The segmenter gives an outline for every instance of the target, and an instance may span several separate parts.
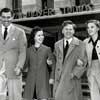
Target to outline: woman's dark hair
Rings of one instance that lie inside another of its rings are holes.
[[[31,33],[30,38],[29,42],[30,40],[30,45],[34,45],[35,43],[35,42],[34,38],[37,32],[39,31],[43,31],[43,29],[41,28],[42,27],[36,26],[32,29]]]

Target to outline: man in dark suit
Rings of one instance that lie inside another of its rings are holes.
[[[3,8],[0,13],[1,17],[0,34],[0,68],[2,64],[2,62],[5,66],[5,74],[8,80],[7,79],[8,94],[9,100],[20,100],[22,99],[21,95],[22,91],[22,79],[21,70],[23,67],[26,57],[26,49],[27,43],[25,34],[24,30],[21,29],[13,25],[11,22],[13,18],[13,12],[8,8]]]

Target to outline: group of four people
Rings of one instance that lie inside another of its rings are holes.
[[[91,100],[99,100],[100,98],[100,80],[99,82],[100,74],[100,38],[99,34],[100,26],[100,22],[97,20],[91,20],[87,21],[86,26],[87,24],[87,31],[89,35],[89,37],[83,41],[80,40],[74,36],[75,32],[76,26],[72,21],[68,20],[63,22],[62,26],[62,30],[63,38],[55,43],[54,52],[53,54],[51,50],[51,49],[43,44],[44,39],[45,35],[42,28],[38,27],[34,27],[31,32],[31,36],[30,41],[31,41],[31,45],[27,50],[27,40],[24,31],[21,29],[12,24],[11,22],[13,18],[13,12],[8,8],[3,8],[0,13],[1,20],[0,31],[0,95],[2,98],[2,100],[6,100],[6,93],[8,89],[8,99],[11,100],[21,100],[22,98],[22,69],[28,68],[28,70],[25,88],[23,95],[24,100],[33,100],[34,96],[34,92],[36,95],[38,100],[48,100],[50,97],[50,85],[48,84],[53,84],[53,92],[54,100],[82,100],[83,98],[81,92],[81,76],[83,75],[84,71],[87,71],[87,75],[90,89],[91,96]],[[52,69],[51,70],[51,73],[49,73],[48,68]]]

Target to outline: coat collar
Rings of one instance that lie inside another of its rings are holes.
[[[73,37],[71,42],[68,51],[65,57],[65,59],[68,58],[68,56],[71,54],[71,52],[73,51],[75,47],[79,45],[79,39],[76,38],[76,37]],[[59,41],[59,47],[62,54],[62,55],[63,56],[63,49],[64,47],[63,46],[64,44],[63,44],[64,41],[63,39]],[[63,57],[62,58],[63,58]],[[63,61],[63,60],[62,60]]]
[[[79,40],[75,37],[73,37],[71,43],[70,44],[71,46],[75,45],[79,45]],[[63,52],[64,39],[62,39],[61,41],[60,39],[59,46],[61,51]]]
[[[65,57],[65,59],[68,58],[68,57],[74,49],[75,47],[79,45],[79,39],[78,39],[75,37],[73,37],[72,42],[71,42],[67,53]]]
[[[37,51],[34,45],[32,45],[32,48],[34,52],[38,52],[43,48],[43,44],[42,43],[38,49]]]
[[[92,38],[90,36],[88,43],[92,42]],[[100,36],[99,34],[97,40],[100,40]]]
[[[79,39],[78,39],[75,37],[73,37],[72,40],[71,45],[79,45]]]

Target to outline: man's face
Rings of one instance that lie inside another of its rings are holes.
[[[62,32],[62,33],[66,39],[69,39],[73,37],[73,35],[75,32],[74,28],[72,24],[67,24],[67,25],[63,27]]]
[[[1,17],[1,23],[6,27],[8,27],[10,24],[13,18],[11,14],[11,12],[2,12]]]

